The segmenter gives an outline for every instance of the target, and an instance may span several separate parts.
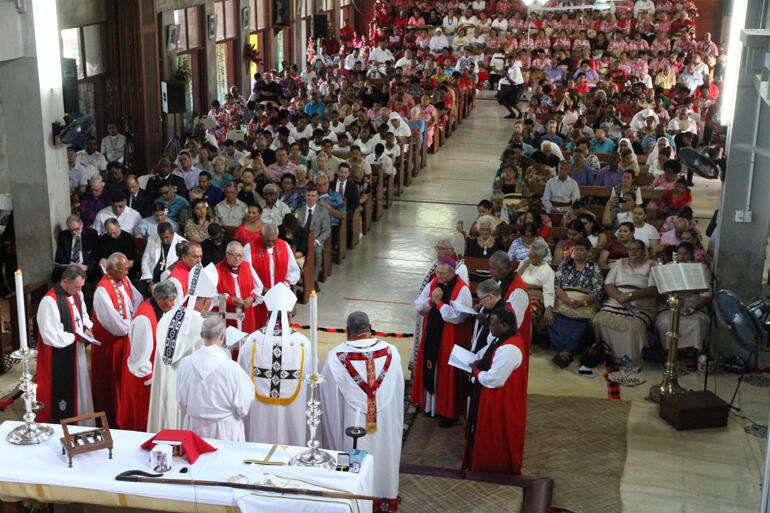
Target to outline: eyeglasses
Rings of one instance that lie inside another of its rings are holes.
[[[438,250],[443,251],[447,251],[451,249],[451,248],[446,247],[434,246],[434,249],[438,251]]]
[[[227,252],[227,255],[234,257],[241,258],[243,257],[243,253],[235,253]]]
[[[490,294],[484,296],[483,297],[479,295],[478,297],[479,301],[483,301],[491,296]]]

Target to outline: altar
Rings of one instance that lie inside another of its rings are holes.
[[[68,468],[68,458],[62,454],[60,438],[63,434],[61,426],[51,425],[55,433],[47,440],[37,445],[20,446],[9,443],[6,439],[8,432],[23,423],[15,421],[5,421],[0,426],[0,499],[4,502],[32,499],[42,502],[72,502],[176,512],[234,512],[236,508],[245,513],[300,512],[327,513],[368,513],[372,511],[371,501],[280,494],[258,491],[240,490],[216,486],[200,486],[116,481],[115,476],[128,470],[151,472],[148,462],[148,452],[139,447],[153,434],[111,429],[114,446],[112,459],[108,459],[108,452],[104,450],[78,455],[73,460],[73,468]],[[205,439],[218,450],[203,454],[191,465],[186,458],[174,458],[172,469],[164,474],[164,478],[267,484],[271,486],[300,488],[371,496],[373,488],[373,457],[367,454],[358,473],[334,471],[317,468],[282,465],[292,456],[301,452],[306,448]],[[246,464],[243,459],[265,461],[268,457],[272,465]]]

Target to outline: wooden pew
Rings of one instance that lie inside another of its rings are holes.
[[[345,258],[347,250],[348,228],[347,213],[339,220],[338,233],[338,243],[337,250],[334,256],[334,263],[339,264]]]
[[[363,233],[363,208],[360,206],[353,212],[350,224],[351,229],[347,239],[348,248],[355,248],[360,241],[360,234]]]
[[[331,236],[326,239],[324,243],[322,254],[322,260],[320,272],[320,277],[318,281],[325,282],[328,277],[332,274],[333,248],[332,238]]]
[[[384,205],[384,173],[382,165],[378,164],[371,164],[372,173],[371,177],[372,193],[374,203],[373,220],[378,221],[382,216]]]
[[[489,260],[484,258],[472,257],[464,257],[463,260],[468,270],[470,283],[468,285],[471,292],[474,296],[476,293],[476,289],[479,282],[484,280],[480,278],[487,274],[475,273],[478,271],[489,271]]]
[[[234,238],[235,232],[237,228],[238,227],[226,226],[222,226],[224,230],[226,235],[231,238]]]
[[[303,305],[307,303],[309,299],[311,291],[315,289],[315,253],[313,250],[315,238],[312,230],[308,230],[307,236],[308,238],[308,250],[305,256],[305,261],[301,272],[303,285],[303,294],[302,299]]]
[[[411,130],[412,136],[412,140],[410,146],[410,151],[412,164],[411,169],[411,176],[413,177],[418,175],[421,168],[422,163],[421,158],[420,131],[419,129],[414,128]]]

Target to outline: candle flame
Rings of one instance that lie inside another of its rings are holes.
[[[16,275],[22,275],[22,271],[19,267],[15,272]]]
[[[317,295],[317,294],[315,290],[313,290],[310,292],[310,296],[312,297],[316,297]]]

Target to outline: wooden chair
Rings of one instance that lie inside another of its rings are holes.
[[[309,299],[311,291],[315,289],[315,253],[313,249],[315,238],[312,230],[308,230],[307,236],[308,238],[308,250],[305,256],[305,261],[301,272],[303,285],[303,292],[302,299],[303,305],[307,303]]]
[[[45,280],[31,284],[25,284],[23,289],[24,295],[24,309],[28,339],[30,335],[37,337],[39,332],[36,317],[39,304],[42,299],[49,290],[49,282]],[[5,297],[9,310],[11,326],[11,334],[7,336],[4,335],[0,341],[0,374],[5,373],[9,369],[5,367],[5,355],[10,353],[20,347],[18,315],[16,304],[16,292],[14,291]]]

